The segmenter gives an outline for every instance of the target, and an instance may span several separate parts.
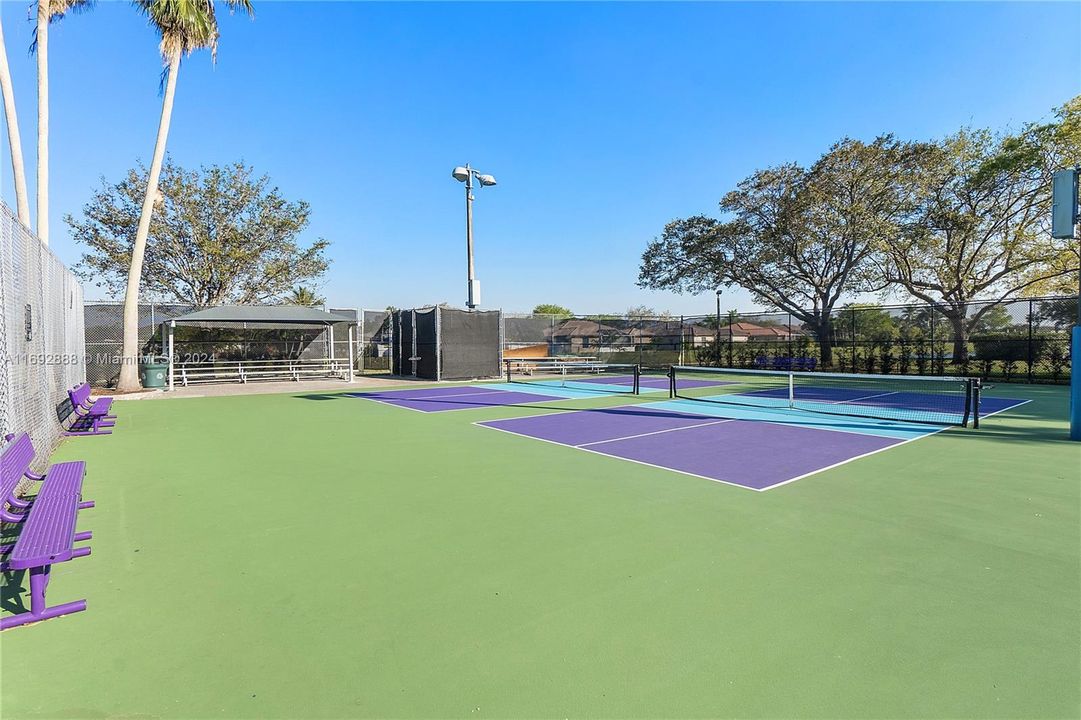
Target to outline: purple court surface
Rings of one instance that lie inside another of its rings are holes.
[[[513,405],[542,401],[561,400],[566,398],[532,393],[508,391],[497,388],[488,388],[481,386],[444,386],[412,389],[353,393],[349,396],[368,399],[399,407],[424,412],[437,412],[485,407]]]
[[[576,411],[483,422],[478,425],[511,433],[761,491],[784,484],[830,467],[906,442],[904,438],[795,426],[778,423],[700,415],[657,408],[645,404]]]

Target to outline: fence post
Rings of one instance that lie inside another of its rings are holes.
[[[684,328],[684,317],[681,313],[679,328],[679,347],[677,355],[677,361],[679,365],[685,365],[684,358],[685,341]]]
[[[729,330],[727,347],[728,363],[728,367],[734,367],[733,360],[733,333],[734,335],[733,327],[735,318],[730,311],[728,320],[729,318],[728,330]]]
[[[935,329],[934,306],[933,304],[929,304],[930,339],[929,358],[930,363],[929,372],[930,375],[936,375],[935,338]]]
[[[792,336],[792,317],[790,313],[788,313],[787,332],[787,344],[788,356],[791,361],[794,357],[793,353]],[[793,364],[789,364],[789,368],[791,368]]]
[[[1033,366],[1034,362],[1033,343],[1034,301],[1030,299],[1028,305],[1028,326],[1027,361],[1027,382],[1033,383]]]
[[[856,332],[856,310],[853,306],[850,310],[851,319],[850,323],[851,339],[850,341],[851,345],[851,368],[850,372],[854,373],[857,372]]]

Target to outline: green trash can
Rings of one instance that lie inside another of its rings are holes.
[[[143,388],[153,389],[154,388],[164,388],[167,384],[167,378],[169,365],[167,358],[149,358],[143,359],[140,363],[140,380]]]

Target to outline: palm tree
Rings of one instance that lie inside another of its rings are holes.
[[[166,66],[166,79],[161,113],[153,156],[147,179],[147,186],[131,257],[124,304],[124,328],[122,358],[118,387],[122,391],[130,391],[139,389],[137,371],[139,290],[145,250],[155,202],[158,197],[158,182],[165,153],[178,73],[182,56],[203,48],[211,49],[212,59],[216,56],[217,41],[219,36],[213,0],[135,0],[135,5],[145,14],[161,36],[160,51]],[[230,9],[242,9],[250,15],[254,12],[250,0],[225,0]]]
[[[8,139],[10,149],[18,218],[23,225],[30,228],[30,216],[21,141],[16,110],[14,93],[7,58],[2,26],[0,22],[0,93],[3,99],[4,111],[7,123]]]
[[[303,286],[298,286],[292,290],[290,294],[285,297],[285,303],[292,305],[296,305],[310,307],[317,307],[325,304],[325,299],[319,296],[312,290]]]
[[[48,75],[48,28],[50,23],[62,19],[67,12],[88,9],[91,5],[93,0],[37,0],[37,22],[31,50],[37,54],[38,90],[37,185],[36,227],[39,238],[43,244],[48,245],[49,239],[48,212],[49,168],[49,98]]]

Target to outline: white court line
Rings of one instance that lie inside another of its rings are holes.
[[[577,445],[571,445],[571,447],[581,448],[589,446],[620,441],[666,433],[696,428],[733,422],[735,419],[724,419],[691,425],[637,434],[604,440],[590,442]]]
[[[1033,401],[1030,399],[1026,399],[1014,405],[985,414],[981,412],[979,417],[982,421],[985,418],[990,417],[1003,412],[1007,412]],[[1004,400],[1009,398],[1000,398]]]
[[[853,461],[921,439],[929,435],[918,436],[897,442],[838,462],[761,488],[757,488],[738,482],[711,477],[675,468],[616,455],[587,447],[599,443],[592,443],[576,446],[483,423],[486,421],[479,421],[472,424],[517,436],[599,455],[609,458],[624,461],[736,487],[757,492],[764,492],[846,464]],[[666,431],[687,429],[703,426],[696,425],[683,428],[676,428]],[[951,428],[945,427],[928,434],[934,434]],[[736,420],[724,420],[717,423],[707,423],[703,424],[719,424]],[[741,422],[761,422],[763,421],[744,420]],[[644,433],[643,436],[656,433]]]
[[[826,402],[826,404],[839,404],[853,402],[857,402],[883,396],[898,394],[898,391],[890,391],[888,392],[879,393],[866,396],[841,400],[830,402]],[[811,400],[807,402],[820,402],[818,401]]]
[[[347,396],[380,403],[394,407],[424,414],[430,414],[438,412],[445,412],[457,410],[464,410],[477,409],[473,407],[457,408],[450,410],[424,410],[403,404],[412,400],[417,400],[421,398],[399,398],[373,397],[353,392],[355,393],[345,393]],[[465,393],[450,395],[444,395],[439,397],[460,397],[464,395],[492,395],[502,392],[496,388],[491,391],[480,393]],[[430,396],[424,400],[429,401],[435,399],[435,396]],[[495,407],[490,405],[488,407]]]
[[[951,428],[948,426],[930,433],[901,440],[897,442],[838,462],[788,479],[769,486],[762,489],[763,491],[782,486],[846,464],[856,460],[870,456],[884,451],[893,449],[908,443],[925,438]]]
[[[534,409],[547,409],[534,407],[536,403],[542,403],[565,402],[575,400],[594,400],[595,396],[566,397],[499,388],[492,388],[490,392],[478,393],[467,393],[451,395],[431,396],[424,398],[380,398],[365,396],[354,393],[345,393],[349,396],[376,402],[425,414],[442,414],[452,412],[468,411],[486,408],[519,407]],[[430,402],[447,397],[459,397],[466,395],[498,396],[506,393],[511,393],[523,395],[532,395],[536,398],[527,402],[478,404],[461,407],[442,408],[433,410],[423,410],[403,404],[411,401],[422,400],[426,402]],[[584,411],[580,408],[561,410],[550,414],[557,414]],[[633,405],[616,407],[635,407]],[[609,408],[594,408],[597,410]]]
[[[646,406],[670,403],[703,402],[735,408],[744,408],[751,412],[756,411],[768,413],[788,413],[811,420],[819,418],[824,414],[833,417],[846,417],[854,421],[890,423],[896,426],[905,426],[925,433],[916,437],[923,437],[955,426],[946,426],[932,430],[932,425],[928,423],[915,423],[907,421],[872,418],[865,418],[858,416],[829,413],[787,406],[762,406],[720,402],[704,398],[690,398],[678,397],[664,401],[641,403]],[[761,422],[797,428],[827,431],[848,434],[892,439],[896,436],[847,429],[823,423],[801,423],[779,419],[756,417],[731,418],[751,422]],[[701,414],[687,410],[687,414]],[[884,429],[897,429],[888,427]]]
[[[734,486],[746,490],[760,492],[770,488],[757,489],[744,484],[697,474],[669,467],[623,457],[584,447],[578,447],[543,438],[521,433],[490,425],[484,425],[482,420],[472,424],[489,429],[562,447],[598,455],[606,458],[619,460],[700,479],[716,483]]]
[[[562,447],[588,452],[612,459],[620,460],[721,484],[729,485],[756,492],[765,492],[847,464],[854,461],[949,430],[956,430],[956,426],[945,426],[905,439],[889,438],[885,436],[870,435],[887,439],[897,439],[897,442],[773,484],[762,488],[756,488],[737,482],[710,477],[670,467],[624,457],[592,449],[586,445],[601,444],[614,441],[602,441],[575,446],[487,424],[494,421],[477,421],[472,424],[513,435]],[[575,409],[542,415],[524,416],[509,419],[523,419],[527,417],[541,417],[578,412],[590,412],[590,410]],[[1017,404],[985,415],[981,414],[981,419],[1022,406],[1032,400],[1024,400]],[[762,422],[797,427],[801,426],[765,420],[742,419],[743,422]],[[815,429],[867,436],[867,434],[828,428],[812,428]],[[693,415],[697,413],[657,408],[660,412]],[[657,432],[668,432],[672,430],[688,429],[716,423],[704,423],[697,425]],[[657,403],[643,403],[633,405],[616,407],[647,407]],[[730,422],[736,419],[724,419],[715,424]],[[655,432],[619,439],[656,434]]]
[[[491,388],[493,389],[477,391],[466,393],[460,393],[407,397],[372,397],[361,394],[364,399],[396,401],[433,400],[442,398],[467,396],[485,394],[483,395],[496,394],[505,391],[495,388]],[[400,391],[387,391],[390,392],[411,392],[408,390]]]

